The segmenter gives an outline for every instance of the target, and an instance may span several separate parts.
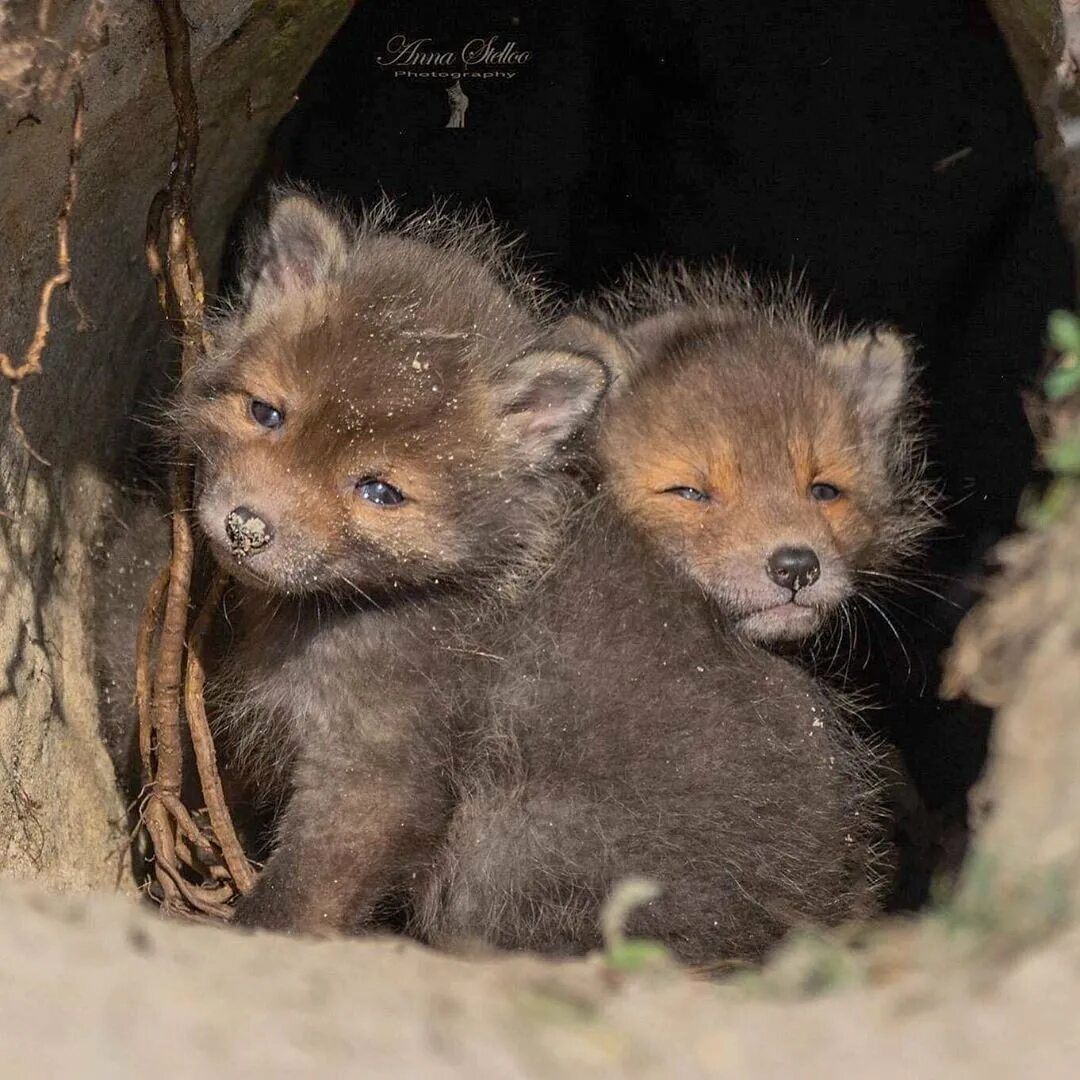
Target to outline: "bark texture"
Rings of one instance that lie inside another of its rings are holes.
[[[1041,165],[1054,187],[1063,228],[1075,252],[1080,253],[1080,77],[1080,3],[1075,0],[986,0],[1010,52],[1029,103],[1038,133],[1038,154]]]

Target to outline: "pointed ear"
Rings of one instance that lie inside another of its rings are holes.
[[[260,239],[248,278],[247,295],[253,306],[331,278],[345,266],[349,247],[348,237],[343,224],[308,196],[289,193],[275,203],[264,231]]]
[[[630,372],[634,360],[627,343],[619,334],[598,322],[582,315],[570,315],[563,318],[554,328],[550,337],[550,343],[562,350],[592,356],[599,360],[607,370],[613,387]]]
[[[677,308],[642,317],[621,330],[619,342],[621,357],[614,369],[618,377],[612,389],[613,398],[627,391],[633,378],[651,367],[673,342],[685,337],[691,337],[700,328],[710,332],[718,322],[736,319],[740,314],[740,309],[711,308],[707,313]]]
[[[513,362],[502,372],[495,389],[496,406],[501,414],[501,425],[504,436],[516,445],[520,453],[534,464],[539,465],[553,458],[562,445],[584,427],[607,389],[609,377],[604,365],[594,356],[552,346],[531,352]]]
[[[873,427],[887,427],[904,406],[910,376],[912,351],[909,341],[895,330],[884,328],[866,332],[826,346],[820,354],[822,362],[840,374],[852,392],[860,413]]]

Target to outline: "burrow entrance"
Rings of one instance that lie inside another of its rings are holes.
[[[1019,501],[1033,474],[1034,446],[1020,395],[1033,384],[1048,310],[1071,304],[1071,265],[1049,188],[1035,165],[1033,121],[1004,45],[984,5],[963,0],[907,4],[887,11],[767,0],[750,11],[704,3],[494,5],[468,0],[451,10],[432,4],[358,6],[314,66],[274,138],[252,200],[273,180],[295,179],[356,206],[389,193],[407,209],[422,209],[434,198],[489,205],[496,218],[526,235],[528,251],[568,298],[605,284],[636,257],[732,258],[757,274],[801,277],[811,296],[853,322],[889,321],[916,337],[928,408],[931,456],[946,516],[905,590],[857,624],[845,670],[854,686],[870,688],[879,707],[871,721],[900,752],[922,803],[913,820],[899,823],[907,861],[891,905],[909,909],[925,902],[934,872],[956,862],[966,836],[967,792],[985,764],[989,711],[939,698],[940,658],[984,575],[986,553],[1015,523]],[[475,63],[463,80],[469,101],[461,126],[451,126],[455,66],[442,58],[471,44]]]
[[[216,265],[228,216],[233,234],[220,259],[222,286],[228,288],[242,221],[271,180],[288,177],[358,204],[388,193],[412,209],[441,196],[462,204],[486,202],[497,218],[527,235],[529,251],[568,297],[604,283],[635,256],[711,257],[728,254],[753,272],[801,276],[809,292],[852,321],[891,321],[918,339],[930,414],[931,456],[942,483],[948,516],[906,595],[880,619],[866,622],[852,648],[851,678],[872,688],[882,708],[875,721],[900,750],[932,821],[924,851],[894,901],[900,907],[918,907],[951,838],[963,833],[966,793],[984,763],[988,715],[972,705],[942,702],[937,695],[940,655],[973,595],[987,549],[1011,527],[1035,458],[1020,393],[1032,383],[1048,310],[1071,303],[1070,265],[1050,194],[1034,163],[1031,117],[1003,44],[982,5],[954,0],[862,13],[819,2],[798,8],[769,0],[748,14],[710,4],[576,5],[559,1],[542,6],[359,4],[312,68],[291,111],[273,135],[263,167],[236,217],[219,213],[205,239]],[[116,423],[117,402],[131,403],[135,370],[145,371],[142,399],[168,381],[160,349],[152,350],[143,331],[134,363],[24,402],[29,441],[62,468],[74,461],[131,460],[127,449],[144,445],[141,426]],[[49,527],[19,569],[31,576],[53,574],[68,538],[59,471],[47,478]],[[50,672],[66,663],[50,636],[53,617],[43,596],[18,636],[7,698],[19,692],[22,658],[39,649]],[[251,32],[238,32],[198,74],[197,90],[241,79],[234,54]],[[106,247],[107,220],[93,227],[76,217],[76,276],[92,317],[109,309],[91,281],[81,283],[78,245]],[[92,404],[94,435],[77,449],[55,420],[57,406],[80,401]],[[479,41],[475,73],[454,81],[433,54],[456,51]],[[25,491],[34,467],[4,470],[4,493]],[[227,179],[210,151],[198,185],[209,191]],[[10,125],[9,139],[26,139],[40,121],[30,108]],[[136,254],[125,271],[140,292],[150,291]],[[467,90],[467,111],[448,92],[457,81]],[[26,792],[21,821],[34,819],[35,796]],[[258,116],[258,88],[249,88],[245,107]],[[203,140],[222,159],[209,122]],[[13,526],[4,518],[6,548],[14,551]]]

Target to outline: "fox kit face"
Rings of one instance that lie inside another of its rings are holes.
[[[608,484],[617,500],[669,559],[704,588],[744,635],[760,641],[798,640],[812,633],[855,591],[859,572],[891,560],[923,525],[911,504],[910,449],[899,424],[909,376],[907,347],[895,333],[868,334],[836,342],[823,342],[805,325],[749,312],[674,311],[641,321],[620,334],[621,372],[599,434],[599,454]]]
[[[197,517],[216,559],[248,585],[289,595],[329,590],[343,595],[436,581],[491,570],[527,537],[528,487],[594,407],[607,383],[603,366],[589,357],[537,348],[538,324],[468,244],[443,223],[439,242],[367,228],[356,235],[306,197],[291,195],[279,201],[271,217],[251,279],[243,312],[222,320],[210,356],[182,389],[174,423],[197,457]]]

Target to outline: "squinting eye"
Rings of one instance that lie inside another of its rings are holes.
[[[825,483],[813,483],[810,488],[811,497],[818,501],[827,502],[833,501],[839,497],[841,493],[837,487],[831,484]]]
[[[665,490],[663,493],[676,495],[681,498],[695,502],[702,502],[709,501],[709,495],[695,488],[683,486],[677,486]]]
[[[405,501],[405,497],[401,491],[386,482],[375,480],[365,480],[357,484],[356,489],[361,498],[375,505],[382,507],[398,506]]]
[[[252,417],[260,426],[270,429],[277,429],[283,424],[284,418],[283,412],[275,408],[264,401],[257,399],[252,399],[250,405],[250,413]]]

